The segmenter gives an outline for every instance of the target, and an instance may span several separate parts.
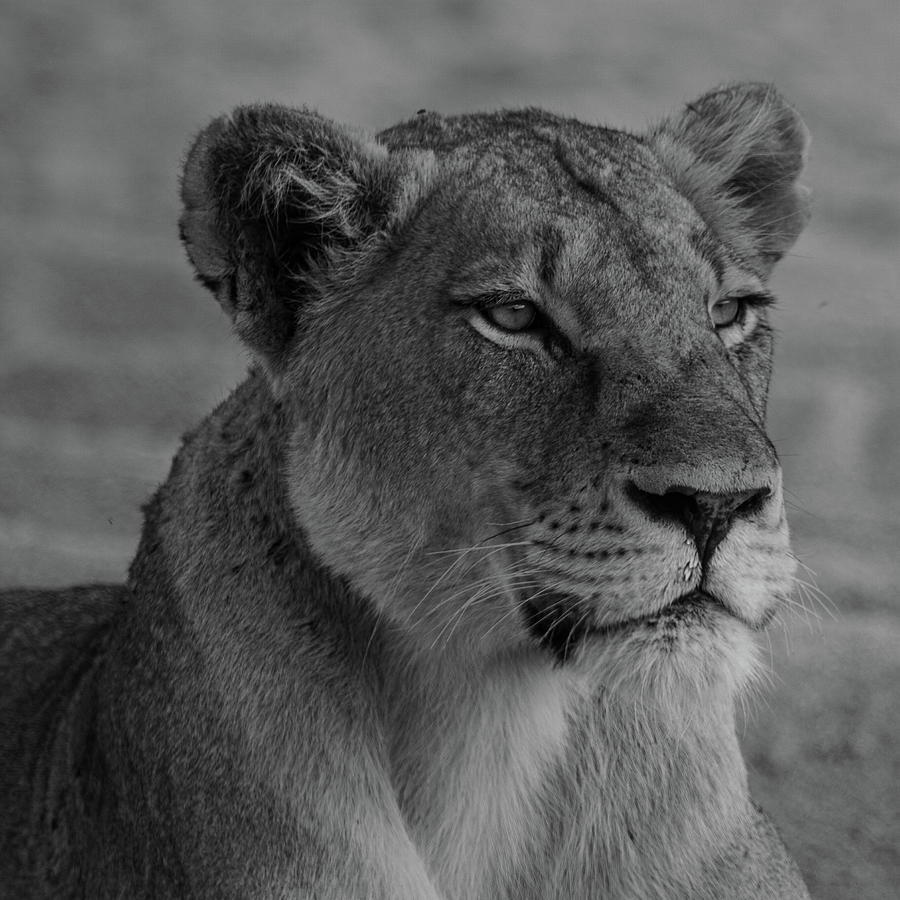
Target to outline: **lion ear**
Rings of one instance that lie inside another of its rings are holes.
[[[297,327],[298,316],[315,277],[347,255],[362,249],[390,220],[400,199],[401,159],[391,157],[385,147],[372,138],[340,126],[310,111],[268,105],[237,108],[231,115],[214,120],[195,140],[185,162],[181,186],[183,211],[180,222],[182,240],[200,281],[213,292],[232,320],[237,333],[270,371],[277,372]]]
[[[808,131],[795,109],[769,84],[747,83],[727,86],[707,94],[687,106],[680,114],[663,121],[649,133],[649,140],[678,189],[693,202],[698,211],[711,228],[764,275],[787,252],[801,232],[809,217],[809,190],[797,182],[805,163],[809,140]]]

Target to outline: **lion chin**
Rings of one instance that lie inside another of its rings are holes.
[[[801,232],[809,212],[801,177],[808,138],[797,112],[768,84],[736,84],[712,91],[639,136],[531,109],[446,117],[425,111],[374,136],[303,109],[251,105],[215,120],[198,135],[183,166],[181,236],[199,282],[216,297],[254,361],[249,377],[184,439],[166,480],[145,507],[142,537],[125,584],[0,594],[0,895],[19,898],[311,898],[334,900],[801,900],[809,895],[778,834],[749,796],[734,714],[759,672],[755,637],[787,603],[794,578],[778,457],[764,427],[774,334],[770,272]]]

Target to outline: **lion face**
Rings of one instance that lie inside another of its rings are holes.
[[[746,677],[751,631],[763,627],[788,596],[793,572],[777,457],[763,427],[772,348],[766,276],[805,221],[797,176],[806,135],[793,110],[766,87],[744,86],[710,95],[642,139],[531,111],[444,119],[422,116],[367,143],[310,114],[268,109],[246,111],[200,138],[185,174],[185,239],[192,258],[272,377],[297,426],[285,460],[285,479],[298,522],[322,560],[376,604],[383,616],[423,650],[477,654],[547,651],[560,663],[608,667],[637,658],[708,680]]]

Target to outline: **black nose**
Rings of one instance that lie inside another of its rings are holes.
[[[689,486],[672,485],[661,494],[646,491],[631,482],[626,489],[631,500],[652,518],[674,522],[685,526],[694,538],[702,565],[706,564],[736,519],[749,517],[760,509],[772,491],[767,487],[724,493],[716,493],[701,491]]]

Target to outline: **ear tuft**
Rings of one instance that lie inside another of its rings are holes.
[[[200,281],[213,292],[234,323],[238,335],[270,369],[277,366],[295,331],[299,310],[310,292],[310,284],[323,270],[346,261],[346,254],[359,254],[388,223],[401,193],[401,160],[391,158],[386,148],[373,139],[332,122],[312,112],[269,105],[238,108],[231,116],[217,118],[198,136],[185,161],[181,186],[183,209],[180,226],[184,246]]]
[[[722,87],[687,105],[679,115],[665,120],[650,132],[649,141],[678,189],[692,201],[709,226],[762,274],[766,274],[793,244],[809,218],[809,190],[798,181],[805,164],[809,141],[808,131],[798,114],[770,84],[744,83]]]

